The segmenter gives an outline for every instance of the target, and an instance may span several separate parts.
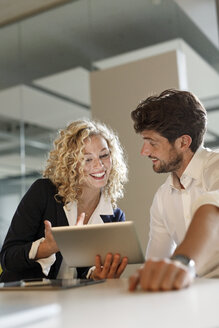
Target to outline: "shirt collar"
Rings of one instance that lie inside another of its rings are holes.
[[[204,146],[200,146],[193,156],[182,175],[180,179],[180,182],[179,181],[175,173],[171,173],[169,180],[169,184],[171,188],[176,189],[181,189],[180,184],[181,181],[181,183],[185,189],[189,186],[193,179],[194,180],[198,180],[200,177],[202,170],[202,166],[205,150]]]
[[[101,195],[100,200],[96,208],[90,218],[88,222],[88,224],[93,224],[104,223],[102,219],[101,220],[101,215],[113,215],[113,208],[110,199],[106,198],[101,192]],[[77,216],[77,203],[78,202],[74,201],[67,204],[63,207],[67,218],[69,223],[69,225],[74,225],[76,224]]]

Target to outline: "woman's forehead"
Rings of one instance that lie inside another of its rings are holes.
[[[102,148],[108,148],[108,144],[105,138],[101,135],[92,135],[88,137],[84,140],[85,144],[85,150],[91,148],[95,147]]]

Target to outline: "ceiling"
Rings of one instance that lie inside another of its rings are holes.
[[[203,74],[200,78],[207,81],[203,84],[204,98],[201,90],[199,95],[208,107],[210,115],[211,132],[208,136],[208,143],[212,146],[219,145],[219,138],[217,129],[219,100],[219,89],[208,87],[207,75],[214,77],[211,81],[217,81],[219,69],[219,55],[217,46],[211,41],[174,1],[168,0],[100,0],[59,1],[45,0],[0,0],[0,42],[1,46],[0,61],[0,178],[4,178],[19,176],[24,166],[26,173],[31,175],[41,168],[56,130],[72,120],[82,117],[90,117],[89,73],[93,70],[104,69],[140,58],[145,55],[145,51],[154,52],[155,45],[166,44],[172,40],[181,39],[186,43],[190,52],[194,52],[199,63],[204,67]],[[192,74],[191,79],[196,77],[191,63]],[[20,133],[25,131],[25,137]]]
[[[0,0],[0,26],[4,26],[21,20],[25,18],[39,13],[63,4],[71,1],[69,0],[16,0]]]

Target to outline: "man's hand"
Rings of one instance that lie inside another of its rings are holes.
[[[119,278],[123,272],[126,267],[128,262],[128,258],[126,257],[121,258],[120,254],[116,254],[114,255],[110,253],[109,252],[106,256],[103,266],[101,264],[101,258],[98,254],[95,259],[95,266],[96,266],[95,270],[91,273],[91,278],[95,280],[108,279]]]
[[[168,259],[159,260],[155,259],[151,259],[146,261],[144,265],[133,275],[129,279],[129,290],[134,291],[139,284],[144,291],[166,291],[183,288],[189,286],[192,282],[194,278],[193,276],[187,267],[179,262]]]

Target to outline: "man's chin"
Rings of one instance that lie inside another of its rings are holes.
[[[159,173],[168,173],[161,167],[156,167],[154,164],[153,167],[154,172]]]
[[[153,168],[154,172],[159,173],[160,168],[155,166],[157,165],[155,164],[153,164]]]

